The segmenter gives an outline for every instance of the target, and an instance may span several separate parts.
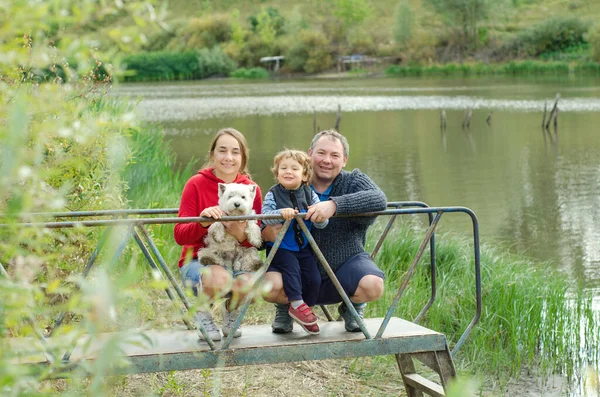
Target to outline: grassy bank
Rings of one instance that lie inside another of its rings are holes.
[[[483,76],[506,75],[522,76],[543,75],[600,75],[600,64],[593,62],[578,63],[568,62],[516,61],[512,61],[507,63],[464,63],[460,64],[454,63],[426,66],[417,65],[411,66],[392,65],[385,70],[385,75],[394,77],[438,75],[451,76]]]

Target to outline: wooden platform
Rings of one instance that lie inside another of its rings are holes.
[[[72,362],[96,358],[100,350],[117,340],[121,341],[121,347],[133,365],[118,371],[126,373],[137,373],[277,363],[311,360],[333,359],[350,357],[442,351],[447,349],[446,340],[444,335],[399,318],[392,318],[382,338],[367,340],[362,333],[350,333],[345,331],[343,322],[322,322],[320,335],[309,335],[296,325],[293,332],[288,334],[273,334],[270,325],[247,325],[242,327],[243,337],[234,339],[228,350],[220,350],[222,342],[216,342],[217,350],[211,351],[207,343],[199,339],[195,330],[154,330],[144,331],[145,338],[140,333],[134,334],[107,333],[93,341],[85,351],[86,338],[79,341],[71,357]],[[40,352],[39,342],[32,338],[4,339],[12,352],[19,352],[15,363],[26,364],[43,364],[46,360]],[[370,334],[375,335],[381,323],[382,318],[364,319]],[[50,346],[56,345],[60,341],[47,338]]]

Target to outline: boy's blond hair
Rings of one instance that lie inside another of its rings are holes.
[[[271,169],[277,181],[279,164],[285,159],[290,158],[298,162],[303,168],[303,184],[308,185],[312,178],[312,163],[310,158],[307,153],[299,150],[289,149],[285,149],[276,154],[274,158],[274,164]]]

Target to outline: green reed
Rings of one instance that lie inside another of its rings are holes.
[[[518,375],[525,368],[539,372],[543,376],[552,373],[562,373],[573,379],[580,376],[583,363],[587,362],[598,368],[599,315],[592,310],[592,296],[575,285],[548,263],[537,263],[522,256],[510,253],[502,248],[483,245],[481,251],[482,297],[483,305],[481,319],[456,356],[457,365],[480,376],[492,376],[504,382]],[[423,325],[447,335],[451,348],[469,324],[475,313],[475,279],[472,241],[459,237],[444,235],[436,237],[437,299],[422,321]],[[403,226],[388,236],[377,259],[387,276],[385,297],[369,308],[371,316],[383,316],[395,296],[421,241],[421,232]],[[394,314],[410,320],[417,315],[431,295],[428,248]]]

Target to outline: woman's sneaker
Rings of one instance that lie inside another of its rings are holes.
[[[222,332],[225,337],[229,336],[233,328],[239,314],[239,308],[231,312],[227,310],[227,302],[225,302],[222,307],[222,319],[223,323]],[[234,338],[240,337],[243,334],[240,328],[235,330]],[[240,326],[241,328],[241,323]]]
[[[286,304],[275,304],[276,309],[276,313],[275,318],[272,324],[272,329],[273,333],[282,334],[292,332],[293,328],[293,321],[289,314],[289,306]]]
[[[219,330],[215,324],[211,315],[209,312],[199,311],[194,315],[194,321],[199,331],[200,328],[200,323],[204,327],[209,337],[214,341],[220,341],[222,337]],[[201,340],[205,340],[204,336],[200,332],[199,336]]]
[[[318,320],[316,316],[309,307],[306,303],[302,303],[299,307],[295,309],[290,305],[288,313],[292,319],[293,319],[298,323],[303,326],[310,325],[315,325]]]

